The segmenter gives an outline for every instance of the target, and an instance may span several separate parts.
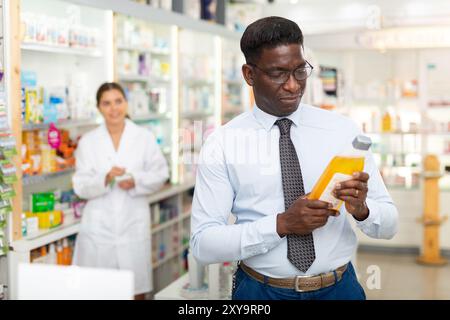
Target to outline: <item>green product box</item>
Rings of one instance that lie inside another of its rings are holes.
[[[55,196],[53,192],[48,192],[44,193],[36,193],[31,195],[30,198],[30,208],[32,213],[38,213],[43,212],[54,211],[55,203]]]

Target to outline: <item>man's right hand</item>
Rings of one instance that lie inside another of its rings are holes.
[[[332,206],[330,203],[318,200],[314,200],[306,199],[307,195],[305,195],[295,201],[284,213],[278,214],[277,219],[277,232],[281,238],[289,234],[293,234],[304,235],[312,233],[312,231],[323,226],[327,223],[329,216],[335,216],[339,214],[336,210],[331,210]]]
[[[111,183],[115,177],[121,176],[125,174],[126,172],[125,168],[117,167],[113,167],[110,171],[106,176],[105,181],[105,185],[107,185]]]

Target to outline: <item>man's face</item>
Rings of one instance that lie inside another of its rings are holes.
[[[296,111],[303,95],[306,84],[306,79],[302,80],[296,80],[292,71],[298,68],[307,65],[301,46],[297,44],[288,44],[269,49],[263,49],[261,56],[253,65],[249,63],[243,66],[243,74],[248,84],[253,87],[256,104],[264,111],[275,116],[286,116]],[[280,74],[287,71],[291,71],[289,78],[283,83],[277,83],[273,80]]]

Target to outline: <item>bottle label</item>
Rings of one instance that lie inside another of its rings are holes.
[[[333,209],[338,211],[342,203],[342,201],[334,197],[332,193],[337,183],[339,183],[351,179],[351,175],[348,175],[340,173],[335,173],[324,190],[319,198],[319,200],[331,203],[333,205]]]

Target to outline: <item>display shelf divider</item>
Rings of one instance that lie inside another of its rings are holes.
[[[103,56],[99,49],[81,48],[76,48],[67,46],[67,47],[52,45],[36,43],[21,43],[21,50],[28,51],[43,52],[47,53],[62,54],[82,56],[100,58]]]
[[[195,181],[194,180],[190,180],[183,183],[176,185],[171,185],[169,184],[164,187],[159,191],[153,195],[149,196],[148,200],[149,204],[152,204],[171,197],[178,194],[179,193],[186,191],[194,187],[195,183]]]
[[[79,119],[81,120],[65,120],[55,123],[55,126],[63,128],[85,127],[100,125],[102,122],[99,120],[83,119]],[[40,124],[24,124],[22,125],[22,129],[23,131],[44,130],[48,129],[50,127],[50,123],[42,123]]]
[[[56,172],[32,176],[27,176],[23,177],[22,182],[24,187],[40,183],[42,183],[50,179],[72,174],[75,172],[75,168],[70,168],[68,169]]]
[[[28,252],[67,237],[78,233],[80,229],[80,219],[72,218],[68,218],[64,217],[67,219],[62,225],[52,229],[44,230],[39,230],[38,234],[28,237],[26,237],[20,240],[12,242],[11,245],[14,251],[21,252]]]
[[[5,8],[9,13],[5,18],[5,27],[4,34],[8,35],[5,42],[5,48],[10,48],[10,50],[6,50],[6,83],[7,85],[6,90],[9,92],[7,100],[9,105],[8,108],[10,115],[11,126],[12,132],[16,140],[16,147],[19,152],[22,148],[22,130],[21,85],[20,81],[21,65],[20,38],[21,32],[21,23],[20,18],[21,4],[21,0],[10,0]],[[14,157],[14,164],[17,170],[18,182],[14,184],[16,196],[12,199],[13,208],[13,212],[10,218],[11,224],[9,241],[19,240],[22,237],[21,224],[16,222],[21,221],[22,211],[22,205],[23,187],[21,182],[22,174],[20,151],[18,155]]]

